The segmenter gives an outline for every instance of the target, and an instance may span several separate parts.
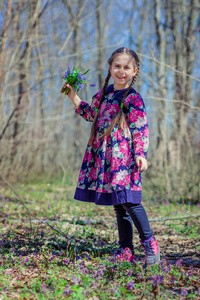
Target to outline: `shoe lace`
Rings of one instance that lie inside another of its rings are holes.
[[[144,242],[143,245],[145,249],[145,253],[146,251],[148,254],[149,250],[151,253],[154,253],[154,250],[151,240],[150,241]]]
[[[121,248],[118,248],[115,253],[115,255],[120,254],[124,254],[125,253],[125,249]]]

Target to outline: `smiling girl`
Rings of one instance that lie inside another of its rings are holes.
[[[137,229],[145,254],[147,264],[154,264],[160,260],[160,252],[156,240],[150,227],[147,215],[141,202],[142,198],[142,171],[147,170],[147,162],[146,158],[148,149],[149,139],[148,123],[143,100],[140,94],[135,91],[132,86],[135,82],[139,72],[140,66],[139,60],[137,55],[133,50],[122,47],[113,52],[111,56],[108,60],[109,70],[103,88],[93,96],[91,105],[81,100],[69,84],[64,84],[63,88],[69,87],[70,89],[68,96],[76,108],[76,113],[83,117],[87,121],[93,122],[90,136],[83,161],[74,198],[81,201],[92,202],[98,205],[113,205],[116,215],[118,227],[119,239],[119,248],[114,256],[116,259],[132,261],[134,258],[133,235],[132,222]],[[114,84],[108,86],[109,80],[112,76]]]

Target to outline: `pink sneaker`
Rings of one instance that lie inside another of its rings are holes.
[[[134,257],[134,251],[127,247],[125,248],[119,248],[116,252],[113,257],[117,260],[126,261],[132,262]]]
[[[160,261],[160,249],[154,236],[150,237],[152,238],[142,241],[140,241],[143,247],[145,254],[145,256],[147,264],[152,265]]]

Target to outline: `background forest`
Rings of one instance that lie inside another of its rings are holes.
[[[200,98],[200,53],[199,49],[200,35],[200,4],[198,0],[30,0],[0,0],[0,279],[0,299],[28,299],[32,300],[53,299],[85,300],[144,299],[200,299]],[[90,104],[92,97],[103,85],[108,68],[106,61],[115,49],[123,46],[131,48],[137,52],[141,62],[141,69],[134,88],[142,95],[146,106],[150,131],[150,147],[148,155],[149,169],[144,173],[143,190],[143,202],[161,251],[161,260],[156,266],[147,266],[137,230],[133,228],[136,259],[132,263],[125,261],[116,261],[113,257],[113,252],[118,246],[118,231],[113,206],[99,206],[74,200],[74,192],[91,125],[78,116],[68,97],[60,93],[64,81],[63,76],[70,64],[84,72],[89,69],[90,83],[97,87],[86,86],[78,95]]]
[[[199,77],[200,61],[199,42],[200,6],[198,0],[109,0],[35,0],[27,1],[1,0],[0,5],[0,169],[0,174],[13,181],[38,175],[55,176],[79,170],[89,133],[90,125],[75,114],[74,109],[68,98],[60,93],[64,73],[69,65],[74,65],[84,71],[90,68],[91,83],[95,83],[96,87],[88,86],[79,93],[81,98],[89,102],[92,96],[102,87],[108,66],[106,62],[111,53],[117,48],[123,46],[130,47],[137,52],[141,62],[141,69],[135,88],[144,98],[148,116],[150,131],[149,169],[145,175],[152,189],[168,197],[185,198],[194,203],[199,201],[200,185],[200,122]]]

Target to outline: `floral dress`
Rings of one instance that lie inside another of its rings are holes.
[[[142,196],[142,172],[139,172],[135,159],[138,156],[146,157],[148,149],[149,137],[148,123],[144,103],[140,95],[132,87],[124,102],[124,112],[128,128],[124,132],[117,123],[112,131],[110,136],[106,136],[101,140],[101,136],[108,128],[118,112],[120,108],[120,104],[125,90],[114,90],[114,86],[110,85],[106,90],[105,96],[100,108],[96,129],[95,137],[92,145],[87,145],[80,172],[74,198],[81,201],[92,202],[98,205],[115,205],[129,202],[137,204],[141,202]],[[76,113],[83,117],[86,121],[93,121],[95,114],[95,108],[98,107],[101,91],[93,96],[91,105],[81,100],[80,106],[76,109]]]

